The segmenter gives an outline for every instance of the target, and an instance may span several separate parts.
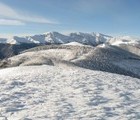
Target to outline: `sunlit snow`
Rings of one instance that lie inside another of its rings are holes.
[[[114,120],[126,120],[130,119],[132,120],[136,120],[140,119],[140,80],[135,78],[108,73],[105,72],[93,71],[76,67],[69,67],[61,65],[61,67],[51,66],[43,65],[45,66],[32,66],[9,68],[4,69],[0,71],[0,119],[7,120],[5,119],[12,120],[51,120],[97,120],[101,119]]]

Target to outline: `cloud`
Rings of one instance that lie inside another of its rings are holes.
[[[15,12],[17,11],[15,11],[13,9],[6,5],[2,3],[0,3],[0,16],[11,17],[15,16],[16,17],[19,15]]]
[[[10,26],[14,25],[18,26],[19,25],[25,25],[25,23],[17,20],[4,19],[0,19],[0,25],[12,25]]]
[[[39,16],[27,15],[20,15],[16,18],[19,20],[27,22],[41,23],[52,24],[58,24],[58,22],[47,19]]]
[[[5,4],[1,3],[0,4],[0,20],[1,18],[0,23],[0,25],[5,24],[5,26],[7,22],[8,24],[6,25],[12,25],[12,21],[14,26],[14,24],[17,25],[19,24],[20,25],[26,22],[38,23],[51,24],[58,24],[58,22],[51,20],[48,19],[40,16],[32,15],[28,14],[28,15],[22,12],[20,12],[16,10]]]

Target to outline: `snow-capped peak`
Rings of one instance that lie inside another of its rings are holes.
[[[94,32],[90,33],[77,32],[73,32],[66,35],[67,34],[63,34],[53,31],[55,32],[49,32],[41,34],[34,35],[22,36],[13,36],[2,38],[0,38],[0,43],[17,44],[27,43],[42,44],[66,44],[72,42],[76,42],[81,44],[92,45],[98,45],[104,43],[108,43],[112,45],[129,44],[138,44],[140,43],[140,39],[128,36],[117,37],[113,37],[99,33]]]
[[[68,34],[69,35],[62,34],[58,32],[48,32],[46,33],[36,35],[26,36],[14,36],[3,39],[0,38],[0,43],[18,44],[23,43],[32,43],[45,44],[49,43],[56,44],[65,44],[71,42],[77,42],[82,44],[95,45],[105,42],[112,37],[105,35],[98,33],[98,34],[93,33],[89,33],[75,32]]]

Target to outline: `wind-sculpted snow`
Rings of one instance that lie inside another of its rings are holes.
[[[130,120],[136,120],[140,119],[140,79],[133,78],[120,75],[90,70],[79,68],[63,66],[60,67],[43,65],[45,66],[31,66],[11,68],[0,70],[0,119],[17,120],[79,120],[94,120],[98,119],[115,120]]]

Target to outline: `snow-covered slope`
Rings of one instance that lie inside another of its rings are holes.
[[[116,46],[122,49],[130,52],[139,56],[140,56],[140,38],[136,38],[128,36],[125,36],[121,37],[112,38],[106,42],[111,45]]]
[[[46,33],[38,35],[28,36],[22,37],[16,36],[4,38],[0,38],[0,43],[18,44],[24,43],[28,43],[45,44],[60,44],[72,42],[76,42],[84,44],[93,45],[95,45],[100,44],[105,42],[111,38],[111,36],[104,35],[99,33],[80,33],[82,32],[75,33],[71,33],[66,35],[56,32],[49,32],[47,33]]]
[[[138,120],[140,117],[140,83],[140,79],[137,79],[120,75],[101,72],[78,68],[70,68],[63,66],[59,67],[51,66],[26,66],[28,67],[23,67],[9,68],[0,70],[0,119],[3,120],[97,120],[101,119],[112,120]]]
[[[120,37],[116,37],[112,38],[107,42],[111,45],[117,45],[115,46],[124,45],[134,45],[134,46],[139,44],[140,46],[140,39],[128,36],[124,36]]]
[[[51,63],[48,61],[52,61],[52,65],[57,64],[59,63],[57,62],[67,62],[67,63],[84,55],[91,51],[91,50],[95,48],[91,47],[82,45],[84,46],[82,46],[60,45],[53,45],[51,46],[42,46],[31,49],[30,49],[26,51],[21,54],[11,57],[7,59],[6,59],[8,68],[9,67],[18,66],[32,65],[49,64]],[[4,63],[5,65],[5,62]]]
[[[8,67],[36,65],[42,65],[42,64],[58,66],[63,63],[64,64],[68,65],[77,66],[89,69],[96,70],[106,71],[109,72],[121,74],[130,76],[140,78],[140,57],[137,56],[133,54],[123,50],[117,47],[107,45],[104,47],[100,46],[96,47],[93,47],[85,45],[80,46],[78,45],[48,45],[46,46],[41,46],[30,49],[25,51],[21,54],[12,57],[7,59],[0,62],[0,67],[3,68]],[[120,63],[124,62],[126,67],[122,67]]]
[[[0,60],[3,59],[11,57],[18,54],[22,51],[32,48],[38,46],[38,44],[19,44],[21,45],[13,44],[0,44]]]
[[[67,45],[78,46],[85,46],[83,44],[76,42],[69,42],[71,43],[67,43],[63,45]]]

